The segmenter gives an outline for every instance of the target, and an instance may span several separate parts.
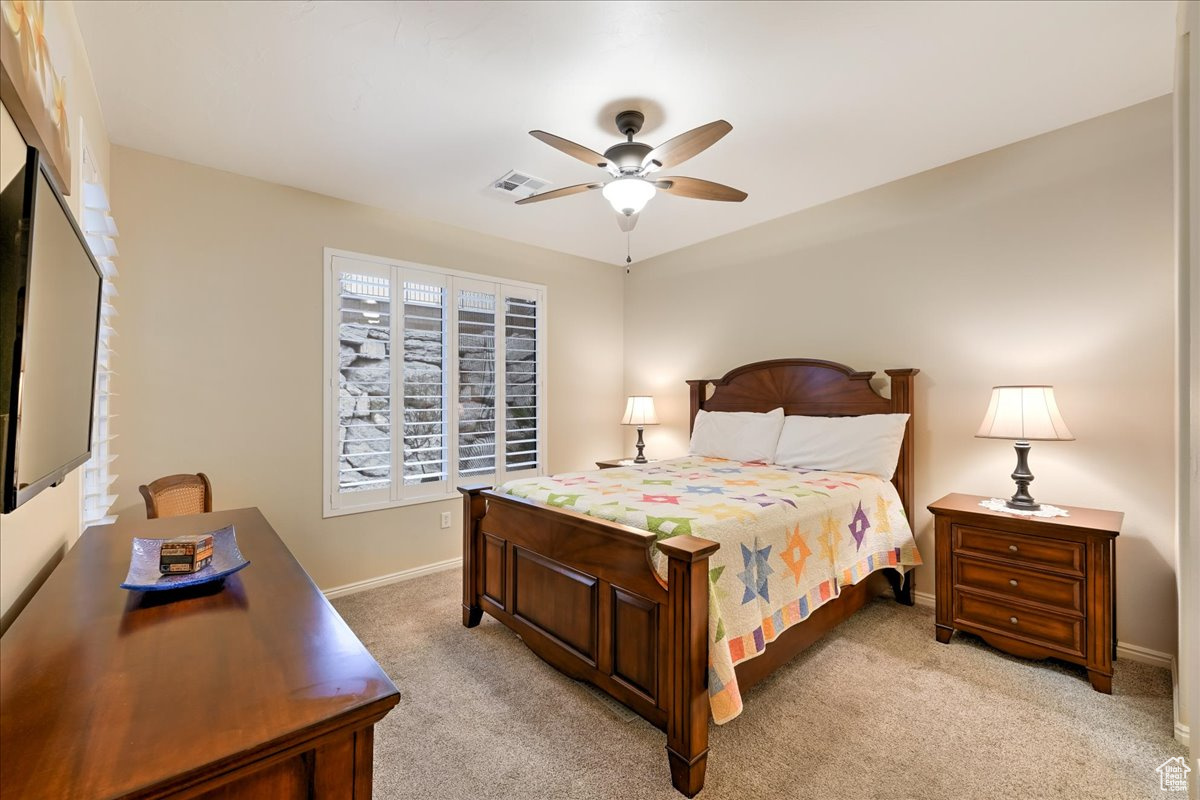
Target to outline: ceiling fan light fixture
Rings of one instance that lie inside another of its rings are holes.
[[[611,181],[604,186],[602,193],[617,213],[627,215],[638,214],[656,193],[656,188],[653,184],[638,177],[631,176],[618,178]]]

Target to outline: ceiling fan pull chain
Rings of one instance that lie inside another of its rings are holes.
[[[627,232],[627,256],[626,260],[627,266],[627,274],[631,273],[628,265],[631,264],[630,247],[631,232]]]

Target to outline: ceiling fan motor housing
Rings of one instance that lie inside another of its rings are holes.
[[[604,156],[610,165],[616,166],[622,174],[640,171],[645,156],[653,149],[650,145],[632,141],[619,143],[609,148],[604,152]]]
[[[615,120],[618,131],[623,135],[631,137],[639,132],[644,123],[644,116],[640,111],[634,110],[626,110],[617,114]]]

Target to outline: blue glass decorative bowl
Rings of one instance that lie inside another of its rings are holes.
[[[189,587],[222,579],[250,565],[238,548],[234,526],[230,525],[210,533],[213,537],[213,557],[209,565],[194,573],[165,575],[160,572],[159,550],[164,539],[133,538],[130,568],[121,588],[138,591],[159,591]]]

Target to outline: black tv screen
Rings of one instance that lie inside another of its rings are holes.
[[[102,279],[100,269],[63,198],[40,162],[36,149],[30,148],[24,167],[3,188],[0,198],[0,232],[3,236],[2,275],[0,279],[0,309],[4,320],[0,334],[0,410],[3,415],[3,512],[9,512],[44,489],[60,483],[67,473],[87,460],[90,452]]]

